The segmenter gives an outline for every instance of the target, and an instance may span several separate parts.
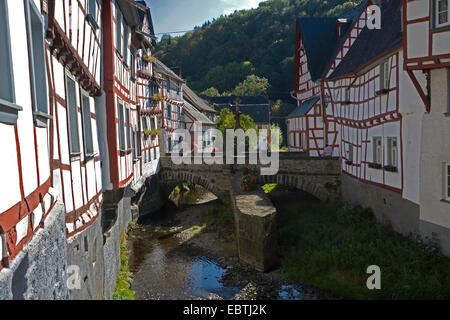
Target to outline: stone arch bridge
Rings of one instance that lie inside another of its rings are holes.
[[[183,182],[187,182],[200,185],[217,196],[223,202],[227,204],[232,208],[235,219],[237,244],[239,257],[241,261],[248,264],[259,271],[265,272],[270,270],[277,264],[278,256],[276,216],[276,209],[261,189],[250,192],[241,192],[239,185],[240,181],[244,174],[251,173],[258,177],[260,184],[275,183],[298,188],[309,193],[323,201],[335,201],[339,199],[340,191],[340,185],[339,181],[341,171],[339,158],[310,158],[301,153],[279,153],[279,170],[276,175],[268,176],[261,175],[261,165],[242,164],[222,165],[194,164],[174,164],[170,156],[161,157],[160,170],[158,177],[160,188],[164,195],[168,195],[175,186]]]
[[[255,175],[258,179],[260,184],[274,183],[300,189],[314,196],[324,202],[337,201],[340,194],[340,178],[341,170],[339,158],[314,158],[308,157],[303,153],[294,153],[284,152],[279,154],[279,172],[275,175],[260,175],[262,165],[242,164],[226,164],[220,165],[216,164],[210,165],[204,163],[200,164],[194,164],[194,160],[191,161],[192,164],[183,164],[177,165],[173,163],[170,156],[162,156],[160,164],[159,181],[164,192],[171,191],[177,185],[183,182],[187,182],[200,185],[217,196],[224,202],[228,202],[233,194],[232,189],[231,178],[235,177],[240,179],[244,174],[249,173]],[[245,162],[248,163],[248,157]]]

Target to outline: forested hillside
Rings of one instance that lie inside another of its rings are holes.
[[[295,47],[295,18],[301,16],[334,16],[350,9],[357,5],[361,0],[352,1],[346,0],[270,0],[261,3],[258,9],[238,11],[228,16],[223,16],[210,22],[181,37],[164,36],[157,46],[156,57],[162,60],[168,67],[182,67],[183,77],[187,79],[190,86],[197,91],[201,92],[211,87],[215,87],[220,92],[231,91],[251,73],[268,79],[270,84],[268,93],[272,100],[280,99],[289,102],[289,93],[293,88],[294,66],[293,58]]]

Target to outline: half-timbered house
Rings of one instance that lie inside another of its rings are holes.
[[[420,179],[420,232],[423,237],[432,238],[440,242],[444,254],[450,255],[450,139],[450,16],[450,0],[412,0],[403,2],[402,11],[404,37],[403,50],[404,66],[421,99],[424,112],[422,126],[416,129],[422,131],[422,138],[414,143],[421,145],[420,158]]]
[[[295,61],[295,79],[293,97],[297,102],[298,107],[287,118],[288,142],[290,151],[300,151],[305,152],[310,156],[322,156],[326,145],[330,145],[334,151],[334,155],[339,155],[339,131],[333,117],[333,109],[329,105],[330,89],[324,87],[326,77],[332,73],[342,60],[366,24],[368,14],[367,9],[371,2],[364,1],[353,9],[339,17],[309,18],[297,18]]]
[[[1,197],[0,204],[0,269],[8,267],[37,232],[47,223],[50,229],[64,216],[64,208],[55,205],[56,201],[64,199],[60,188],[54,188],[54,176],[48,154],[53,150],[53,140],[49,141],[47,134],[53,126],[51,105],[48,94],[52,89],[51,75],[45,67],[49,58],[48,45],[45,40],[45,13],[47,9],[37,1],[21,1],[9,0],[0,2],[0,84],[0,129],[2,154],[0,162],[2,182],[0,186]],[[55,281],[63,279],[64,274],[55,271],[55,280],[49,278],[49,285],[56,285]],[[46,263],[44,253],[35,263]],[[42,233],[37,237],[46,237]]]
[[[402,48],[403,38],[401,26],[400,0],[382,1],[382,13],[381,30],[364,28],[342,61],[328,78],[325,88],[330,88],[332,94],[330,100],[340,135],[340,155],[342,162],[344,198],[371,207],[380,219],[388,218],[396,230],[405,234],[418,233],[418,221],[420,197],[419,180],[420,129],[423,111],[420,105],[420,99],[411,80],[403,69],[403,55]]]
[[[162,99],[162,107],[161,122],[160,126],[161,130],[160,135],[160,149],[162,154],[170,153],[172,150],[174,145],[179,141],[179,137],[174,134],[175,130],[184,128],[183,119],[183,108],[184,104],[183,95],[183,85],[185,81],[168,67],[158,60],[155,60],[154,67],[155,79],[160,83],[160,95]]]

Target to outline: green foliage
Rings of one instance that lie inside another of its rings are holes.
[[[280,212],[278,216],[280,240],[285,254],[282,264],[282,269],[291,279],[309,284],[331,292],[338,296],[351,299],[450,299],[450,260],[439,253],[434,244],[426,244],[410,237],[403,236],[395,232],[387,225],[378,223],[370,210],[348,205],[321,204],[317,205],[310,204]],[[381,269],[381,290],[367,290],[366,283],[369,276],[366,272],[367,266],[378,265]]]
[[[135,300],[134,292],[131,289],[131,275],[129,267],[129,256],[130,254],[127,247],[127,234],[122,234],[121,238],[120,253],[120,257],[121,261],[120,270],[117,281],[115,290],[112,299],[115,300]]]
[[[233,91],[231,95],[240,96],[256,96],[265,95],[269,86],[269,82],[266,78],[262,78],[255,75],[249,75],[243,82],[239,83]]]
[[[288,187],[283,185],[275,184],[267,184],[262,186],[263,191],[267,194],[271,195],[275,194],[279,192],[288,192],[293,191],[291,192],[298,191],[296,188]]]
[[[210,97],[216,97],[220,96],[220,94],[218,90],[214,87],[211,87],[207,89],[200,93],[203,95]]]
[[[231,110],[227,108],[223,108],[225,109],[222,109],[219,116],[216,121],[217,127],[224,134],[226,129],[235,129],[236,127],[236,121],[235,116],[231,111]],[[255,129],[256,131],[256,125],[251,117],[247,115],[241,115],[240,118],[240,123],[243,130],[246,131],[250,129]]]
[[[282,144],[283,144],[283,136],[282,131],[279,125],[274,123],[272,124],[271,125],[270,130],[279,130],[279,138],[278,145],[275,144],[275,141],[272,141],[271,147],[271,151],[277,152]]]
[[[340,0],[268,0],[260,3],[258,9],[237,11],[230,15],[217,18],[180,37],[163,36],[156,48],[155,55],[168,66],[179,66],[183,69],[183,73],[192,89],[201,92],[213,86],[220,92],[230,92],[249,75],[253,74],[269,79],[270,85],[268,93],[272,99],[281,99],[288,103],[294,104],[289,95],[294,83],[294,58],[296,31],[296,18],[300,16],[327,16],[339,13],[362,1]]]

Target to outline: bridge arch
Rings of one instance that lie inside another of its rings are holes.
[[[338,186],[335,179],[323,178],[319,178],[311,176],[299,176],[294,174],[284,173],[280,173],[276,175],[266,176],[259,176],[259,182],[261,185],[270,184],[277,184],[285,186],[290,187],[296,188],[310,194],[318,199],[323,202],[335,201],[337,198],[336,190]]]
[[[174,188],[178,185],[185,182],[198,185],[217,196],[222,202],[227,203],[230,201],[230,193],[228,189],[223,185],[223,181],[217,182],[217,178],[205,175],[201,173],[197,173],[189,171],[175,170],[162,170],[159,174],[159,179],[161,188],[165,194],[169,195]],[[222,187],[219,186],[221,182],[222,182]]]

